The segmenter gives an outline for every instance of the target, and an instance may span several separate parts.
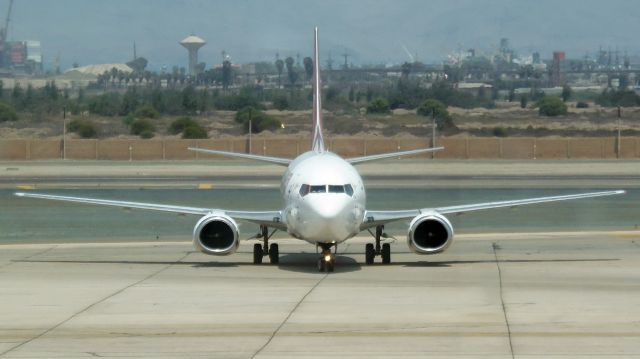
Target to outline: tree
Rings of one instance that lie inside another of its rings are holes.
[[[412,69],[412,65],[410,63],[406,62],[404,62],[401,66],[401,73],[403,78],[408,78],[409,74],[410,74]]]
[[[386,98],[382,97],[377,97],[368,104],[366,109],[367,113],[372,114],[385,114],[390,112],[390,107],[389,102]]]
[[[539,114],[544,116],[553,117],[567,114],[567,107],[565,103],[559,97],[551,96],[546,96],[538,101]]]
[[[13,122],[18,120],[17,114],[15,108],[11,105],[2,101],[0,101],[0,122],[4,122],[9,121]]]
[[[294,67],[294,59],[291,57],[287,57],[285,60],[290,86],[294,86],[298,78],[298,75]]]
[[[278,86],[280,89],[281,85],[281,76],[283,72],[284,66],[284,61],[280,59],[278,59],[275,61],[275,65],[278,73]]]
[[[182,103],[184,110],[187,114],[195,114],[198,109],[198,100],[196,92],[194,86],[188,86],[183,89],[182,94]]]
[[[223,89],[226,91],[232,82],[232,68],[231,63],[228,59],[223,62],[222,69],[222,79]]]
[[[572,90],[570,86],[566,84],[565,84],[562,89],[562,94],[561,94],[563,102],[566,102],[571,98],[572,94]]]
[[[307,80],[308,81],[310,81],[312,79],[313,75],[313,60],[310,58],[312,57],[305,57],[303,60],[304,67]]]
[[[453,128],[457,128],[456,127],[449,113],[445,104],[440,101],[430,98],[421,103],[417,110],[418,115],[419,115],[431,118],[435,117],[436,127],[437,125],[438,130],[444,130]]]

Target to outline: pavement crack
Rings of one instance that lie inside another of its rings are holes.
[[[329,273],[327,273],[321,277],[313,287],[309,289],[305,295],[300,299],[277,328],[273,331],[268,339],[263,346],[260,347],[253,355],[250,359],[253,359],[261,353],[272,341],[275,337],[281,330],[288,321],[293,314],[313,291],[328,277]]]
[[[140,284],[156,276],[169,268],[176,263],[178,263],[185,259],[190,254],[188,251],[186,254],[174,262],[168,264],[139,280],[124,287],[102,298],[78,311],[62,321],[34,336],[26,340],[11,347],[0,353],[0,358],[44,336],[53,331],[82,314],[102,303],[122,293],[128,289]],[[47,252],[45,251],[39,254]],[[53,249],[51,248],[47,250]]]
[[[500,261],[498,257],[497,252],[500,248],[500,247],[497,243],[493,242],[492,247],[495,261],[498,273],[499,283],[499,288],[500,298],[502,309],[507,330],[508,336],[509,347],[512,359],[516,358],[515,357],[513,349],[512,336],[505,303],[504,298],[503,282],[502,277],[502,273],[500,265]]]

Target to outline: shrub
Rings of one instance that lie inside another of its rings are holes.
[[[130,114],[122,118],[122,122],[127,126],[130,127],[132,124],[136,119],[135,117]]]
[[[289,108],[289,103],[286,97],[284,96],[279,96],[273,99],[273,101],[274,108],[275,108],[281,111]]]
[[[85,138],[97,138],[97,131],[94,124],[86,120],[75,119],[70,121],[68,125],[68,130],[71,132],[77,133],[80,137]]]
[[[528,96],[524,94],[520,96],[520,106],[522,109],[526,109],[528,104]]]
[[[577,109],[578,108],[589,108],[589,104],[585,102],[581,101],[576,104]]]
[[[4,102],[0,102],[0,122],[12,121],[17,121],[18,117],[15,108],[11,105],[9,104]]]
[[[609,89],[602,92],[596,99],[596,103],[602,106],[607,107],[613,107],[617,106],[626,107],[640,106],[640,97],[635,91],[627,90],[613,90]]]
[[[252,107],[245,107],[236,113],[235,121],[243,124],[244,131],[248,133],[249,127],[249,122],[251,119],[251,129],[252,133],[257,133],[261,132],[265,130],[274,130],[282,126],[281,122],[277,119],[267,114]]]
[[[492,132],[495,137],[506,137],[508,136],[508,132],[506,128],[502,127],[495,127]]]
[[[169,127],[169,133],[175,135],[183,132],[185,128],[192,126],[199,126],[196,121],[195,121],[189,117],[180,117],[172,122]]]
[[[140,118],[149,118],[153,119],[158,118],[160,117],[160,113],[151,105],[147,104],[138,108],[135,112],[135,117]]]
[[[136,119],[131,126],[131,134],[139,136],[143,138],[149,138],[153,137],[155,130],[155,126],[147,119]]]
[[[205,139],[209,137],[205,128],[196,123],[195,123],[184,128],[182,132],[182,138],[185,139]]]
[[[367,113],[372,114],[385,114],[390,112],[390,106],[389,102],[386,98],[382,97],[378,97],[373,100],[367,105]]]
[[[545,116],[553,117],[561,115],[567,115],[567,105],[563,102],[561,98],[553,96],[544,96],[538,103],[539,110],[539,114]]]

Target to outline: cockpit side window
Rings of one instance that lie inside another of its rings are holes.
[[[344,187],[344,194],[345,192],[348,196],[352,197],[354,192],[352,187],[351,184],[345,184]]]
[[[302,184],[300,188],[299,193],[302,197],[306,196],[310,191],[310,186],[307,184]]]
[[[311,185],[310,188],[310,193],[326,193],[327,190],[326,185]]]

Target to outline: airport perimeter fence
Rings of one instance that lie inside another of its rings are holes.
[[[63,140],[20,139],[0,140],[0,160],[57,160],[61,159],[78,160],[202,160],[222,157],[189,151],[187,147],[195,147],[289,158],[293,158],[309,149],[310,143],[309,139],[281,138],[253,139],[250,146],[247,138],[226,138],[222,139],[190,140],[172,139],[132,140]],[[632,137],[622,137],[619,142],[616,137],[579,138],[459,138],[437,138],[436,146],[444,146],[445,150],[436,153],[411,156],[414,158],[435,159],[517,159],[526,160],[543,159],[640,159],[640,138]],[[330,150],[344,157],[352,157],[423,148],[432,146],[431,141],[424,139],[382,138],[378,139],[366,138],[335,138],[327,141]]]

